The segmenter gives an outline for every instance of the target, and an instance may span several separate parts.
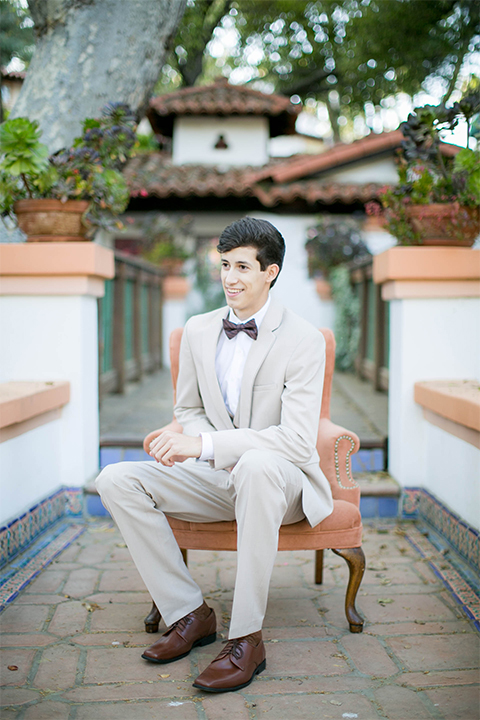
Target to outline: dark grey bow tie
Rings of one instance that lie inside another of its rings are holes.
[[[239,332],[243,331],[250,337],[254,340],[256,340],[258,335],[258,329],[256,323],[254,319],[252,319],[246,323],[241,323],[237,324],[229,321],[228,319],[223,319],[223,327],[226,334],[229,339],[231,339],[236,336]]]

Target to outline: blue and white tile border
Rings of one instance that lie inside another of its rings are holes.
[[[440,578],[446,587],[452,594],[457,602],[461,605],[466,615],[473,620],[476,629],[480,631],[480,597],[456,570],[450,562],[446,561],[444,556],[417,527],[413,526],[406,531],[405,537],[422,557],[427,561],[436,576]]]
[[[46,532],[41,542],[37,544],[28,552],[15,562],[11,563],[0,578],[0,612],[2,612],[34,578],[77,538],[84,532],[86,526],[66,522],[56,526],[51,532]]]
[[[83,502],[83,488],[61,488],[50,496],[38,503],[29,510],[0,528],[0,569],[10,563],[19,555],[24,552],[50,527],[63,518],[82,518]]]
[[[426,490],[422,488],[404,488],[402,492],[402,519],[422,519],[426,521],[440,534],[471,567],[476,573],[480,573],[480,539],[479,532],[467,524]]]

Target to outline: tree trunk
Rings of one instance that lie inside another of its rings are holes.
[[[26,116],[39,122],[43,139],[51,153],[70,145],[74,137],[80,134],[82,121],[87,117],[98,116],[100,110],[109,101],[127,103],[141,118],[144,114],[153,88],[157,80],[171,41],[184,12],[186,0],[29,0],[30,11],[36,27],[37,39],[34,55],[19,97],[10,117]]]
[[[333,106],[329,99],[327,94],[325,101],[328,113],[329,119],[333,134],[333,139],[335,143],[341,142],[340,130],[339,128],[338,121],[340,113],[338,109]]]

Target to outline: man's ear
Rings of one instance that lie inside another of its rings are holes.
[[[270,264],[266,269],[266,280],[271,284],[276,277],[277,277],[280,271],[279,265],[275,264]]]

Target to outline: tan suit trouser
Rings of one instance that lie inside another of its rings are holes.
[[[269,585],[278,547],[278,533],[280,525],[294,523],[304,518],[301,501],[304,474],[298,467],[269,451],[251,450],[244,454],[231,473],[212,470],[209,463],[190,460],[169,469],[155,462],[124,462],[107,466],[98,476],[96,484],[103,503],[117,523],[139,572],[167,626],[202,605],[202,591],[190,575],[165,515],[192,522],[210,522],[236,519],[238,528],[237,547],[237,569],[229,637],[236,638],[261,629],[266,609]]]

